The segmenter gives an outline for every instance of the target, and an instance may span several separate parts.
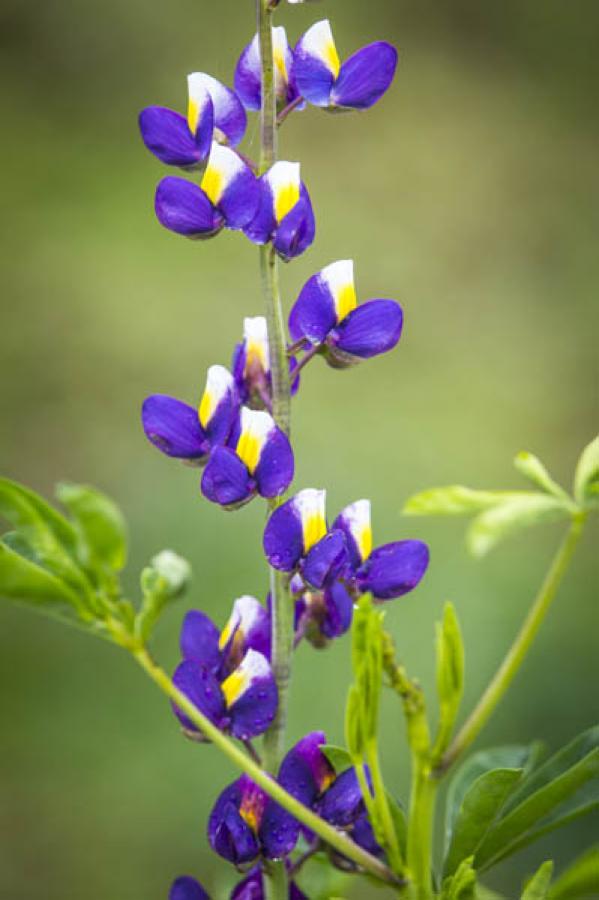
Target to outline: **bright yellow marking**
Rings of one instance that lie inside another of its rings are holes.
[[[364,525],[356,538],[362,561],[364,561],[369,557],[372,550],[372,528],[368,525]]]
[[[237,443],[236,452],[239,457],[245,464],[251,474],[253,474],[258,464],[262,447],[261,442],[252,432],[243,431]]]
[[[287,71],[284,52],[279,48],[275,48],[273,54],[274,58],[274,62],[275,68],[279,74],[284,84],[286,84],[287,80]]]
[[[190,98],[188,102],[188,116],[187,114],[188,127],[194,136],[198,125],[199,117],[199,106],[194,100]]]
[[[236,668],[220,685],[224,695],[227,708],[231,707],[245,690],[248,682],[248,674]]]
[[[337,50],[335,44],[332,42],[325,47],[324,54],[326,62],[336,79],[338,77],[340,69],[340,62]]]
[[[335,300],[335,304],[337,315],[337,322],[340,323],[357,305],[357,299],[354,285],[350,283],[340,289]]]
[[[206,389],[201,400],[198,413],[200,423],[203,428],[206,428],[213,414],[215,407],[214,396]]]
[[[279,189],[275,201],[275,216],[278,223],[289,213],[298,202],[300,198],[299,184],[287,184]]]
[[[223,174],[209,164],[205,172],[201,184],[201,188],[215,206],[220,200],[222,195],[224,184]]]
[[[336,779],[336,773],[333,771],[327,771],[324,775],[320,780],[319,788],[322,794]]]
[[[259,363],[259,364],[263,371],[267,371],[266,350],[262,342],[254,341],[249,340],[247,344],[246,353],[245,374],[247,374],[249,370],[255,363]]]
[[[232,616],[223,629],[220,635],[218,644],[220,651],[224,648],[228,642],[230,638],[234,628],[234,621]]]
[[[257,832],[261,822],[264,810],[264,800],[263,796],[257,793],[251,793],[243,798],[239,811],[241,817],[255,834]]]
[[[303,533],[304,553],[307,553],[326,533],[326,523],[324,518],[321,513],[311,513],[303,523]]]

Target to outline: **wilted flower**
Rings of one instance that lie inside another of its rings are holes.
[[[398,56],[396,49],[388,43],[379,41],[362,48],[341,64],[328,19],[313,25],[298,42],[294,51],[294,66],[293,73],[300,95],[314,105],[330,109],[365,109],[374,105],[388,89],[396,71]]]
[[[199,186],[183,178],[170,176],[161,180],[156,190],[155,209],[157,217],[164,227],[189,238],[202,239],[214,236],[225,227],[234,230],[242,230],[255,218],[260,202],[260,188],[258,180],[249,166],[231,149],[213,141],[207,166]]]
[[[243,51],[236,66],[234,80],[235,89],[245,108],[249,110],[260,110],[262,101],[260,48],[258,34]],[[288,43],[285,27],[279,26],[272,29],[275,92],[279,106],[283,107],[297,99],[298,93],[292,77],[293,61],[293,53]]]
[[[357,593],[371,593],[375,600],[387,600],[399,597],[415,588],[425,574],[429,560],[429,551],[426,544],[418,540],[405,540],[389,543],[372,550],[371,505],[369,500],[359,500],[346,507],[334,521],[333,528],[344,532],[349,556],[349,571],[344,575]]]
[[[235,508],[249,502],[256,494],[268,498],[282,495],[292,481],[294,472],[294,455],[289,440],[268,412],[242,407],[241,413],[233,427],[226,446],[217,446],[212,452],[203,474],[201,486],[203,494],[210,500],[228,508]]]
[[[239,779],[225,789],[218,798],[210,815],[208,825],[208,838],[213,851],[238,866],[252,862],[262,856],[267,859],[278,859],[292,852],[298,840],[299,824],[246,775],[242,775]]]
[[[341,260],[331,264],[310,278],[304,286],[289,315],[289,327],[292,342],[297,342],[303,339],[315,347],[321,347],[326,359],[332,366],[342,368],[390,350],[398,343],[401,334],[403,318],[401,307],[393,300],[380,299],[368,301],[358,306],[354,280],[354,265],[352,260]]]
[[[348,631],[352,623],[354,599],[351,592],[341,580],[334,580],[320,591],[306,586],[302,577],[294,574],[290,583],[290,589],[295,605],[295,639],[296,645],[304,637],[316,648],[323,648],[333,639],[342,635]]]
[[[231,367],[241,401],[254,408],[265,409],[270,412],[272,408],[272,383],[266,318],[262,316],[246,317],[244,321],[242,341],[235,347]],[[299,376],[292,379],[291,393],[295,394],[299,386]],[[289,361],[290,376],[298,364],[292,356]]]
[[[181,631],[180,646],[183,659],[174,673],[173,680],[176,685],[206,717],[221,729],[242,740],[247,740],[264,732],[272,722],[277,710],[277,690],[270,664],[270,615],[254,597],[244,596],[235,601],[230,619],[220,633],[209,617],[199,610],[192,610],[186,614]],[[185,713],[174,705],[174,711],[186,730],[193,732],[199,731]]]
[[[186,169],[194,168],[205,162],[210,152],[213,140],[226,142],[235,147],[243,138],[247,124],[245,111],[236,93],[209,75],[197,72],[188,75],[188,111],[187,118],[175,111],[159,106],[146,107],[139,115],[139,124],[142,138],[147,148],[164,163]]]
[[[169,456],[200,464],[206,461],[212,447],[226,442],[238,413],[239,403],[233,376],[223,366],[213,365],[208,369],[206,386],[198,409],[168,395],[154,394],[145,399],[142,408],[142,423],[146,436],[159,450]]]
[[[264,532],[263,545],[266,556],[272,567],[285,572],[299,572],[307,585],[319,590],[331,583],[347,564],[348,556],[343,532],[339,530],[328,532],[325,515],[326,491],[305,488],[276,509],[270,516]]]
[[[260,191],[260,203],[255,217],[244,229],[245,234],[256,244],[265,244],[272,240],[274,248],[285,261],[302,254],[312,243],[315,236],[315,220],[309,195],[305,186],[300,180],[300,163],[278,161],[259,179]]]

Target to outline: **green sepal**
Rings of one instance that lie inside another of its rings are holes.
[[[119,508],[109,497],[92,487],[68,483],[60,483],[56,489],[56,497],[69,511],[74,520],[78,539],[78,554],[83,566],[92,571],[103,579],[107,573],[121,572],[125,564],[127,556],[127,531],[124,518]]]
[[[353,763],[349,752],[344,748],[334,745],[327,745],[320,746],[321,751],[335,771],[338,774],[352,767]]]
[[[444,879],[442,887],[441,900],[473,900],[476,896],[476,873],[473,868],[473,856],[462,859],[455,873]]]
[[[527,883],[521,897],[521,900],[547,900],[551,881],[553,873],[553,862],[549,860],[543,863],[532,877]]]
[[[599,844],[588,849],[569,866],[559,877],[552,887],[549,893],[549,900],[589,900],[594,897],[599,897]]]
[[[442,622],[436,624],[437,689],[439,701],[439,728],[433,751],[433,765],[442,755],[449,743],[463,694],[464,684],[464,649],[461,631],[454,606],[450,603],[446,603]]]
[[[576,500],[581,507],[592,508],[599,506],[599,434],[584,448],[578,461],[574,479],[574,495]]]
[[[164,609],[169,603],[181,597],[187,588],[191,577],[191,567],[187,561],[170,550],[164,550],[155,556],[141,574],[140,583],[143,596],[142,605],[135,622],[135,635],[143,642],[147,641],[157,620]]]
[[[517,496],[510,498],[477,516],[469,527],[466,537],[466,545],[474,557],[483,557],[502,540],[522,528],[570,518],[571,514],[570,508],[565,501],[543,493],[531,492],[522,492]]]

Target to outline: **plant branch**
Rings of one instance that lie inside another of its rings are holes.
[[[474,741],[490,717],[512,682],[528,652],[554,598],[569,565],[581,535],[587,514],[579,511],[574,515],[569,529],[554,558],[542,585],[519,632],[504,659],[476,706],[446,752],[435,772],[438,777],[442,776]]]

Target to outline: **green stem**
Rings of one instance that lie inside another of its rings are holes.
[[[284,575],[273,569],[270,576],[271,598],[271,632],[272,638],[271,663],[278,690],[278,703],[276,716],[264,737],[263,746],[264,764],[269,772],[276,773],[284,755],[288,700],[294,637],[293,606]]]
[[[432,896],[432,850],[433,826],[437,783],[431,778],[430,766],[417,752],[412,752],[412,779],[407,846],[407,864],[411,881],[411,897],[415,900],[430,900]]]
[[[391,814],[382,775],[376,740],[370,740],[366,748],[366,755],[371,775],[374,794],[374,803],[377,813],[377,817],[381,824],[384,836],[384,843],[392,870],[398,875],[403,876],[405,872],[401,853],[394,824]]]
[[[486,723],[512,682],[528,652],[554,598],[569,565],[581,535],[586,517],[586,513],[578,512],[573,516],[571,526],[557,552],[541,587],[518,634],[503,661],[476,706],[448,749],[436,771],[436,775],[443,775],[473,742]]]
[[[176,686],[162,668],[153,661],[145,647],[129,646],[130,651],[141,668],[211,742],[241,770],[245,773],[271,797],[299,821],[332,847],[383,882],[394,884],[396,880],[390,870],[379,860],[353,842],[346,834],[337,830],[292,796],[270,775],[266,772],[204,715]]]

